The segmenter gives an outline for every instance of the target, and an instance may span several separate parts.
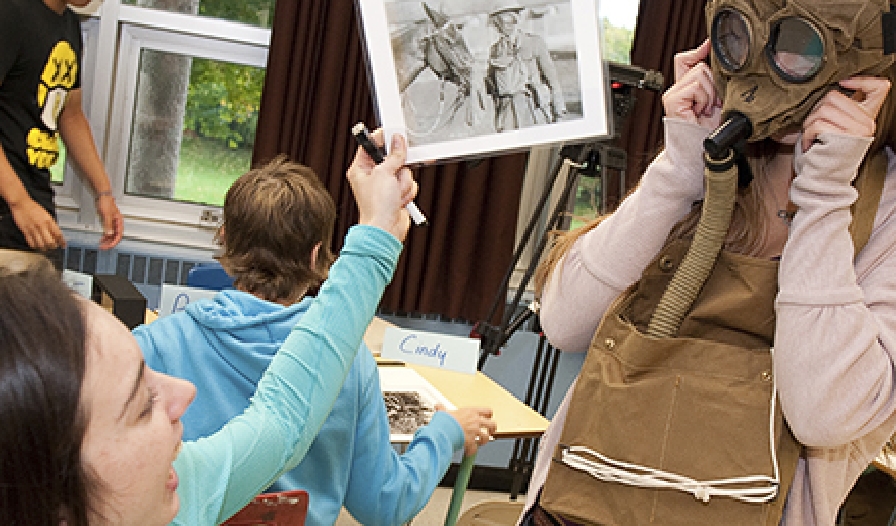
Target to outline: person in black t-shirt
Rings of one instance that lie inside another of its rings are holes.
[[[113,248],[122,238],[123,219],[112,194],[111,183],[95,146],[91,130],[81,105],[80,63],[82,44],[79,18],[68,6],[82,7],[90,0],[1,0],[0,5],[0,147],[0,247],[41,252],[61,267],[61,250],[65,245],[65,239],[58,224],[49,170],[59,157],[59,137],[93,191],[103,228],[99,249]]]

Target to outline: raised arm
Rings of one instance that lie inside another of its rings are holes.
[[[174,524],[193,525],[217,524],[232,515],[283,473],[299,463],[329,413],[386,285],[392,276],[410,220],[403,207],[416,193],[416,184],[404,164],[406,148],[400,137],[384,163],[376,165],[360,150],[347,174],[360,210],[360,223],[349,231],[340,255],[309,309],[283,345],[260,382],[248,409],[211,437],[186,444],[175,465],[182,482],[178,490],[182,506]]]
[[[720,105],[713,86],[711,72],[705,60],[709,52],[708,41],[697,49],[677,54],[675,58],[676,83],[663,94],[663,105],[667,116],[664,122],[665,148],[646,170],[637,189],[624,200],[616,211],[594,229],[579,238],[562,260],[558,262],[546,283],[541,301],[541,323],[552,344],[566,351],[585,352],[604,311],[619,294],[638,279],[646,266],[663,246],[673,226],[686,215],[703,194],[703,140],[720,120]]]
[[[95,145],[90,125],[82,108],[82,89],[74,89],[68,95],[65,106],[60,114],[58,126],[61,137],[75,163],[80,169],[83,178],[86,179],[93,191],[96,208],[102,221],[103,231],[98,247],[104,250],[111,249],[119,243],[123,235],[124,224],[122,215],[118,208],[112,193],[111,183]]]

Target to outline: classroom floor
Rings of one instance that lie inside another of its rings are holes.
[[[449,506],[452,492],[452,487],[437,487],[427,506],[410,522],[411,526],[444,526],[445,520]],[[467,490],[464,495],[464,499],[461,508],[461,514],[470,507],[484,500],[498,500],[509,501],[508,493],[471,490]],[[336,521],[335,526],[356,526],[360,525],[344,509]],[[525,502],[525,495],[518,495],[517,502]]]

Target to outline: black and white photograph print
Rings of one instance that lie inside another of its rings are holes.
[[[410,367],[400,366],[379,366],[378,370],[390,427],[390,442],[395,443],[408,443],[412,441],[414,434],[419,427],[428,423],[431,419],[437,405],[441,405],[447,410],[454,410],[455,406],[449,401],[429,382]]]
[[[543,144],[585,141],[607,136],[608,98],[601,55],[597,3],[593,0],[358,0],[379,118],[387,136],[397,132],[407,136],[409,144],[408,163],[486,156]]]
[[[420,393],[415,391],[385,391],[383,395],[392,435],[413,435],[418,428],[429,423],[435,410],[433,405],[424,400]]]

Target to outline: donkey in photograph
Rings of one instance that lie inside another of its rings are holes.
[[[416,137],[424,142],[446,138],[471,135],[482,122],[490,107],[484,84],[484,76],[476,73],[475,60],[462,34],[463,25],[450,20],[443,12],[430,8],[424,1],[423,6],[428,18],[409,24],[394,34],[391,41],[395,60],[396,72],[407,122],[412,141]],[[440,80],[438,103],[423,97],[416,98],[409,96],[409,88],[428,69]]]

